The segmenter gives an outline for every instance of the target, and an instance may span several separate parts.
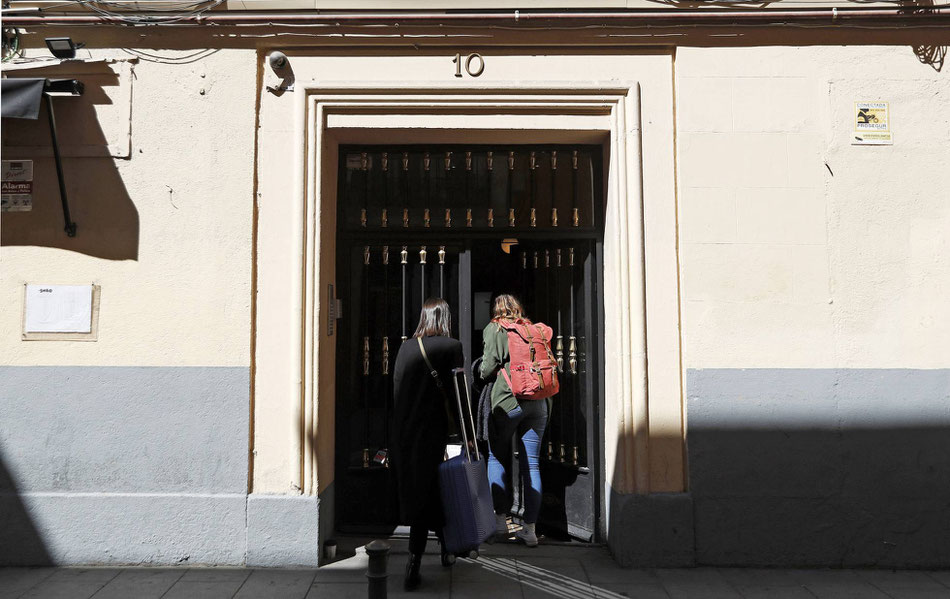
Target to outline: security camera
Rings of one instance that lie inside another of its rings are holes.
[[[270,53],[268,57],[268,61],[271,68],[276,71],[282,69],[287,66],[288,62],[287,56],[283,53],[279,51],[275,51]]]

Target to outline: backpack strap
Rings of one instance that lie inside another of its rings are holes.
[[[416,338],[423,358],[435,383],[443,398],[448,424],[451,430],[454,421],[449,404],[449,399],[437,370],[434,367],[429,358],[423,343],[421,336]]]
[[[511,380],[508,373],[505,369],[503,365],[500,369],[500,371],[503,376],[509,387],[509,392],[510,390],[513,395],[513,389],[512,385]]]
[[[550,345],[548,341],[544,335],[543,329],[540,325],[536,325],[538,329],[542,342],[549,359],[554,362],[556,362],[555,358],[552,354],[550,349]]]

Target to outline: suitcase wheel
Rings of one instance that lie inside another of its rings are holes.
[[[467,556],[471,559],[477,559],[479,556],[479,552],[476,550],[471,550]]]

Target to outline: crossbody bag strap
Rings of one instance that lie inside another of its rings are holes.
[[[449,405],[449,399],[437,370],[435,368],[429,358],[425,348],[421,337],[416,337],[422,356],[437,387],[442,395],[447,418],[447,422],[450,429],[452,428],[454,420],[451,413],[451,409]]]

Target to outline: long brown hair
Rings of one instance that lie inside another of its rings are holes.
[[[427,298],[424,303],[421,311],[419,323],[412,337],[433,336],[451,336],[451,312],[448,304],[443,298]]]
[[[516,320],[529,320],[525,317],[523,307],[519,300],[514,296],[509,294],[502,294],[496,297],[493,307],[493,319]]]

